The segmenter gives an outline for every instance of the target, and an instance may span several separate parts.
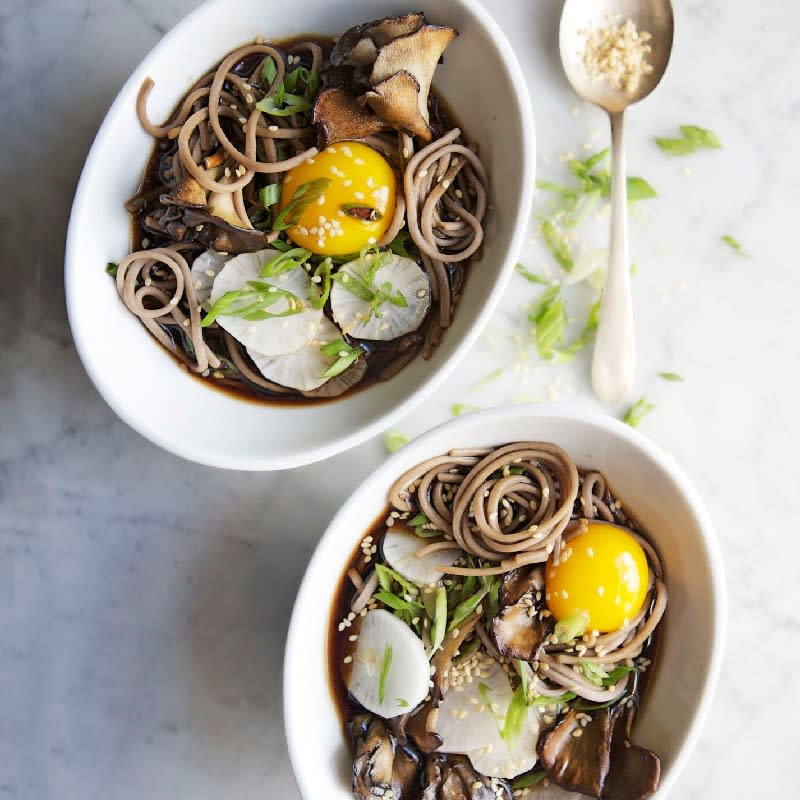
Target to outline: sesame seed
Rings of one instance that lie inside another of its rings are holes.
[[[326,152],[333,154],[337,153],[336,148],[335,148],[331,146],[326,148]]]
[[[348,655],[343,658],[343,663],[348,664],[352,662],[352,656]],[[353,640],[353,637],[350,637],[351,641]]]
[[[279,126],[278,126],[274,124],[268,126],[268,130],[274,132],[278,131],[279,130]],[[309,159],[309,164],[311,161],[311,159]]]
[[[232,173],[229,167],[225,167],[224,174],[226,177],[230,177]]]
[[[427,170],[420,170],[418,173],[418,177],[423,178],[427,176],[428,172]]]
[[[354,161],[354,163],[360,166],[365,165],[366,162],[363,159],[359,158],[355,158]]]
[[[403,158],[408,158],[410,154],[408,147],[404,147],[402,151]]]

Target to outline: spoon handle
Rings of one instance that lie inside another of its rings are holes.
[[[625,158],[623,142],[623,111],[610,113],[612,162],[611,169],[610,248],[607,280],[603,298],[592,364],[592,384],[597,397],[608,406],[622,401],[632,387],[636,361],[628,247],[627,197]]]

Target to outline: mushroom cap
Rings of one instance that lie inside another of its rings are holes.
[[[374,86],[375,87],[364,95],[365,101],[376,116],[384,120],[390,125],[412,136],[418,136],[429,141],[431,137],[427,113],[423,115],[419,109],[420,85],[412,73],[406,70],[400,70]]]
[[[362,139],[388,129],[389,124],[372,113],[360,103],[350,89],[339,87],[327,89],[320,93],[315,102],[313,112],[313,122],[317,125],[318,145],[320,150],[335,142],[352,139]]]
[[[571,709],[557,725],[542,736],[538,744],[539,757],[551,780],[563,788],[596,797],[601,797],[605,780],[609,771],[611,742],[613,731],[610,709],[602,709],[591,713],[591,722],[582,726],[578,711]],[[574,735],[579,729],[581,734]]]
[[[517,603],[502,609],[492,622],[492,631],[494,639],[500,653],[507,658],[528,661],[534,660],[545,640],[545,627],[538,614],[530,616],[529,610],[536,611],[535,607],[529,607],[522,603]]]
[[[339,39],[333,49],[330,58],[332,65],[339,66],[345,64],[359,66],[366,62],[359,61],[371,52],[376,53],[378,48],[383,46],[395,38],[409,34],[419,29],[425,22],[425,15],[421,12],[411,12],[401,16],[391,16],[361,24],[348,29]],[[361,44],[366,41],[372,45],[372,49],[366,44]],[[369,63],[375,59],[374,55]]]
[[[194,178],[189,176],[180,181],[169,193],[162,194],[160,197],[161,202],[172,205],[187,206],[191,206],[201,208],[206,205],[206,191]]]
[[[446,48],[459,33],[452,27],[426,24],[413,33],[394,39],[381,48],[375,61],[370,78],[370,83],[374,87],[401,71],[407,71],[413,75],[418,84],[417,103],[419,112],[427,126],[429,119],[427,101],[433,76],[440,58]]]

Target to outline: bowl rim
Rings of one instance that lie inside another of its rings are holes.
[[[721,669],[727,628],[727,592],[722,552],[711,518],[701,497],[682,468],[656,444],[639,431],[604,413],[586,410],[574,403],[548,403],[493,407],[446,421],[427,431],[387,458],[355,488],[334,516],[317,543],[295,597],[284,652],[283,689],[284,731],[294,776],[302,797],[309,798],[313,795],[306,779],[307,768],[302,757],[302,734],[299,722],[291,718],[297,710],[293,702],[302,690],[290,665],[302,659],[302,632],[299,627],[299,608],[309,603],[314,593],[311,580],[322,559],[325,542],[342,537],[346,531],[342,524],[374,486],[399,475],[405,466],[398,466],[413,453],[426,450],[428,443],[445,433],[468,435],[470,428],[533,417],[590,424],[603,430],[641,451],[669,476],[685,499],[698,524],[700,540],[708,558],[713,602],[708,668],[703,679],[700,699],[668,773],[661,781],[654,798],[665,799],[683,770],[696,744],[713,700]]]
[[[204,13],[209,6],[223,6],[229,11],[229,0],[206,0],[176,23],[143,58],[122,86],[106,112],[95,136],[81,172],[70,213],[65,246],[64,269],[66,307],[72,337],[81,362],[94,387],[120,419],[147,439],[165,450],[193,462],[213,467],[253,471],[290,469],[318,462],[353,448],[385,430],[422,403],[449,377],[463,360],[486,326],[510,280],[526,231],[534,196],[536,164],[536,132],[531,101],[518,59],[505,34],[477,0],[449,0],[466,9],[478,22],[492,40],[508,74],[520,119],[522,150],[522,182],[513,232],[505,248],[505,258],[496,280],[471,324],[444,362],[402,400],[381,413],[370,423],[338,436],[325,444],[296,447],[290,451],[252,456],[217,451],[209,453],[201,443],[176,439],[152,420],[136,416],[131,403],[118,399],[111,389],[111,384],[94,353],[93,343],[79,322],[81,302],[78,289],[78,275],[80,271],[80,244],[77,233],[77,220],[85,205],[90,191],[90,179],[100,159],[100,149],[112,117],[116,115],[132,89],[140,84],[151,61],[172,46],[176,33],[194,24],[194,19]]]

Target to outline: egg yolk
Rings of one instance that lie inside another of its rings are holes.
[[[588,629],[604,632],[615,630],[634,618],[641,609],[647,593],[649,580],[647,559],[641,546],[631,534],[622,528],[602,522],[588,522],[588,529],[569,540],[562,550],[559,563],[555,564],[552,555],[546,566],[545,577],[545,595],[548,608],[557,621],[578,612],[588,615]]]
[[[322,178],[328,179],[330,183],[320,196],[305,208],[294,226],[288,229],[287,234],[294,243],[318,254],[335,256],[359,253],[365,245],[375,244],[389,227],[395,210],[396,184],[394,172],[386,160],[374,149],[358,142],[341,142],[331,146],[287,172],[283,180],[280,203],[282,209],[293,197],[300,185]]]

